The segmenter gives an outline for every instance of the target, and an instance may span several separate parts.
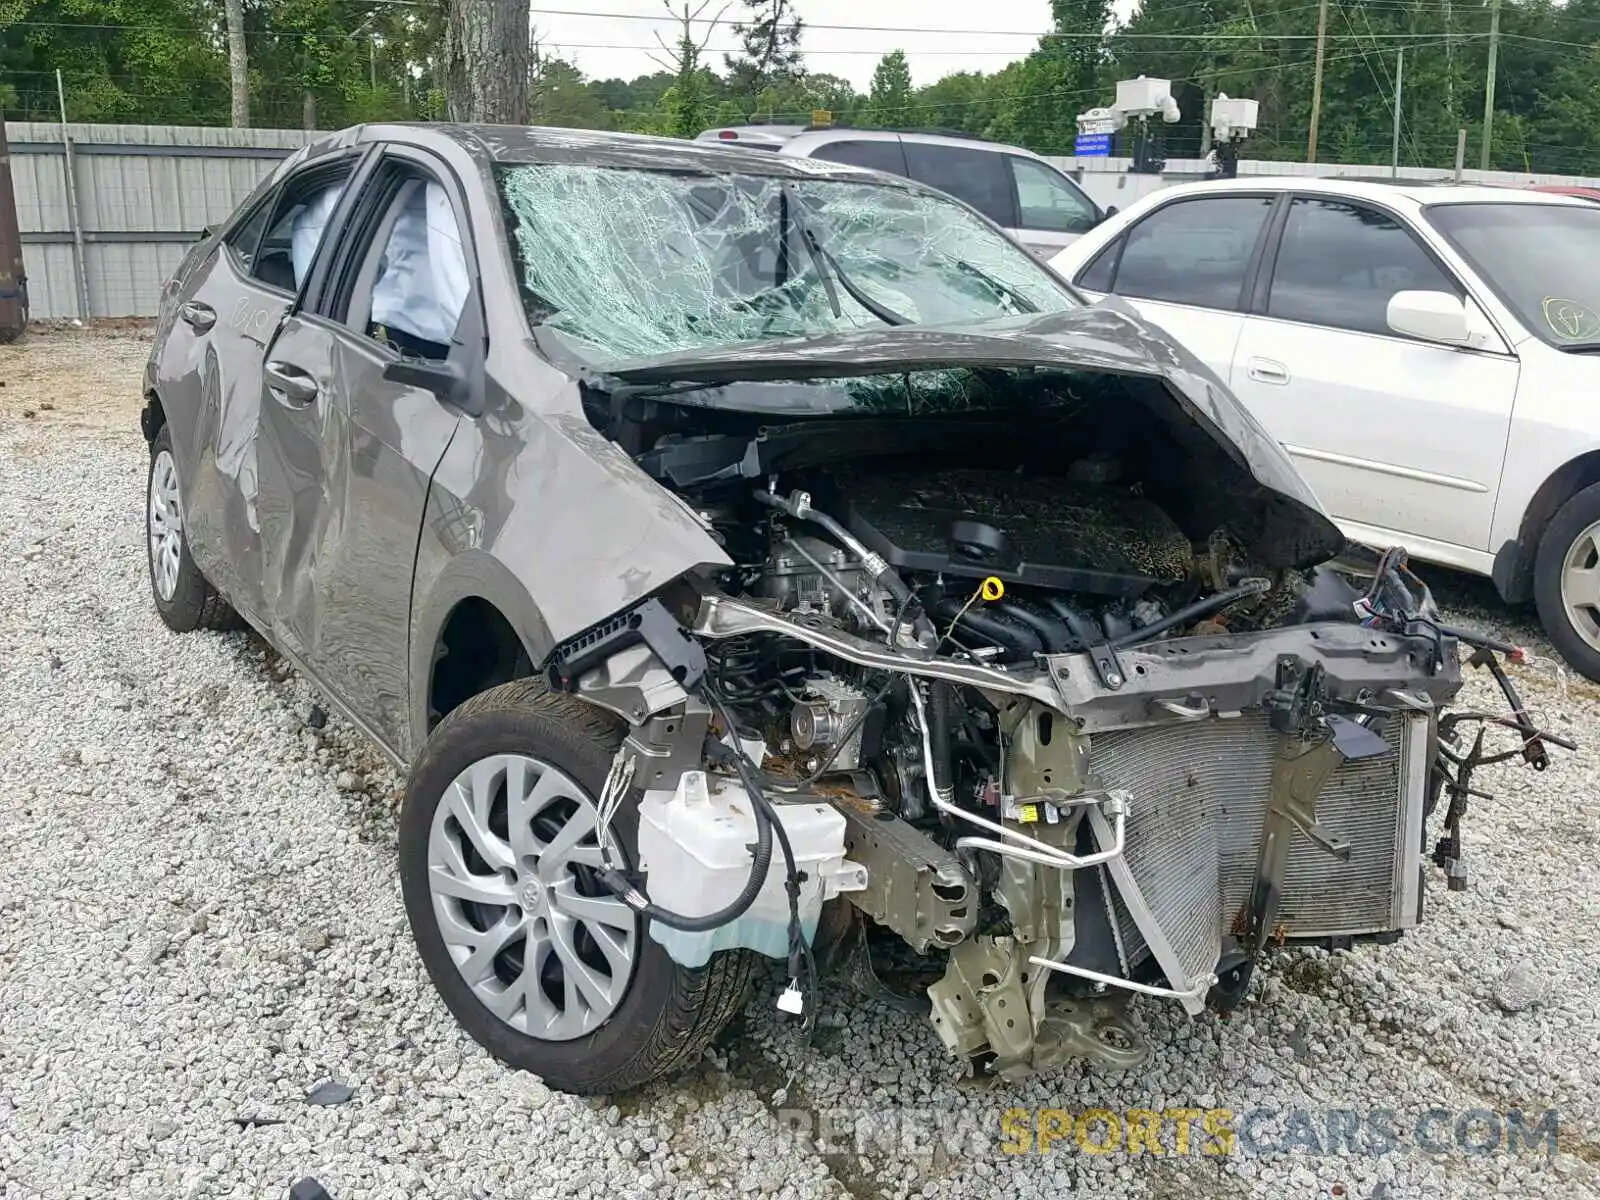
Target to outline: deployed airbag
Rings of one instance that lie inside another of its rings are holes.
[[[437,344],[451,343],[470,286],[466,260],[458,228],[447,194],[441,186],[431,181],[412,190],[394,226],[374,288],[371,319],[375,324]]]

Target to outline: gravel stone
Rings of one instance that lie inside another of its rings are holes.
[[[1544,1003],[1549,990],[1549,980],[1540,964],[1532,960],[1524,960],[1511,965],[1502,972],[1494,985],[1494,999],[1503,1011],[1510,1013],[1517,1013]]]
[[[69,333],[40,328],[0,353],[0,784],[0,1198],[284,1198],[295,1181],[313,1176],[338,1200],[734,1195],[945,1200],[1039,1197],[1313,1197],[1454,1197],[1498,1194],[1572,1200],[1600,1195],[1600,814],[1600,689],[1563,669],[1528,617],[1499,606],[1488,583],[1425,570],[1450,618],[1531,648],[1531,662],[1512,669],[1532,710],[1583,747],[1536,774],[1513,763],[1484,770],[1463,831],[1473,888],[1453,894],[1428,870],[1425,923],[1392,946],[1273,952],[1248,1003],[1228,1020],[1140,997],[1129,1008],[1155,1049],[1151,1063],[1130,1073],[1075,1066],[1020,1082],[970,1080],[924,1020],[833,985],[820,999],[812,1049],[774,1008],[785,970],[774,962],[711,1067],[597,1106],[498,1065],[459,1031],[424,976],[410,941],[394,866],[396,775],[315,692],[249,633],[170,635],[150,604],[142,529],[146,453],[136,425],[147,332],[93,327]],[[1209,1155],[1198,1119],[1187,1155],[1168,1153],[1083,1153],[1074,1129],[1045,1152],[1005,1153],[1007,1110],[1186,1108],[1231,1110],[1235,1152]],[[1451,1123],[1468,1110],[1559,1112],[1558,1151],[1458,1148]],[[1362,1132],[1400,1131],[1388,1153],[1344,1151],[1328,1123],[1341,1110],[1360,1115]],[[1513,967],[1547,982],[1542,1005],[1510,1017],[1500,1007]],[[338,1079],[360,1084],[348,1104],[306,1105],[307,1085]],[[1420,1149],[1412,1132],[1432,1109],[1447,1112],[1442,1153]],[[1472,674],[1463,703],[1499,709],[1491,681]],[[286,1123],[240,1129],[235,1116],[269,1112]]]

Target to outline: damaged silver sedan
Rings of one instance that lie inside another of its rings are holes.
[[[1349,549],[1280,449],[1204,366],[1115,300],[1091,307],[973,210],[913,183],[840,166],[641,138],[502,128],[360,127],[318,142],[284,164],[224,227],[194,248],[168,286],[147,377],[150,584],[172,629],[253,625],[409,775],[398,850],[405,902],[422,962],[454,1016],[491,1053],[572,1092],[615,1092],[692,1065],[745,998],[763,956],[787,964],[778,1006],[808,1027],[826,989],[851,987],[925,1012],[948,1050],[983,1071],[1024,1074],[1074,1059],[1127,1068],[1148,1053],[1125,1008],[1136,994],[1194,1012],[1239,1004],[1268,942],[1391,939],[1420,921],[1426,862],[1464,885],[1459,828],[1484,743],[1461,738],[1461,723],[1509,725],[1536,767],[1554,739],[1532,727],[1498,661],[1510,649],[1444,626],[1398,550],[1353,574],[1332,564]],[[1453,712],[1465,646],[1506,688],[1510,716]]]

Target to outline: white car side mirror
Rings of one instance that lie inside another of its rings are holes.
[[[1474,340],[1465,303],[1450,292],[1411,290],[1396,292],[1388,302],[1386,316],[1388,326],[1396,333],[1443,344],[1464,346],[1473,344]]]

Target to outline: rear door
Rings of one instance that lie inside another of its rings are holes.
[[[183,497],[186,541],[197,565],[237,610],[254,619],[262,613],[259,513],[257,509],[257,444],[261,370],[265,348],[304,283],[324,225],[354,167],[358,152],[344,151],[306,163],[260,199],[185,284],[163,349],[158,384],[172,425]]]
[[[1234,392],[1284,445],[1331,514],[1359,537],[1370,528],[1475,551],[1487,550],[1520,364],[1468,297],[1469,309],[1495,349],[1468,349],[1415,340],[1388,329],[1386,306],[1397,290],[1425,290],[1467,296],[1462,285],[1394,211],[1340,197],[1296,195],[1287,208],[1278,245],[1263,263],[1263,279],[1238,342],[1231,381]]]
[[[1128,301],[1210,367],[1223,381],[1228,379],[1243,324],[1250,283],[1266,244],[1268,224],[1276,199],[1271,193],[1231,193],[1170,201],[1154,209],[1098,254],[1074,280],[1085,290],[1094,293],[1115,293]]]
[[[1006,156],[991,149],[940,142],[925,142],[914,139],[902,139],[909,177],[962,200],[1016,237],[1018,224],[1016,193],[1005,160]]]
[[[409,609],[418,540],[431,477],[464,415],[429,387],[442,368],[480,381],[484,344],[460,187],[442,166],[412,148],[387,147],[364,184],[336,245],[330,249],[303,307],[289,316],[269,345],[261,375],[260,499],[264,594],[275,636],[369,733],[404,759],[410,758]]]

